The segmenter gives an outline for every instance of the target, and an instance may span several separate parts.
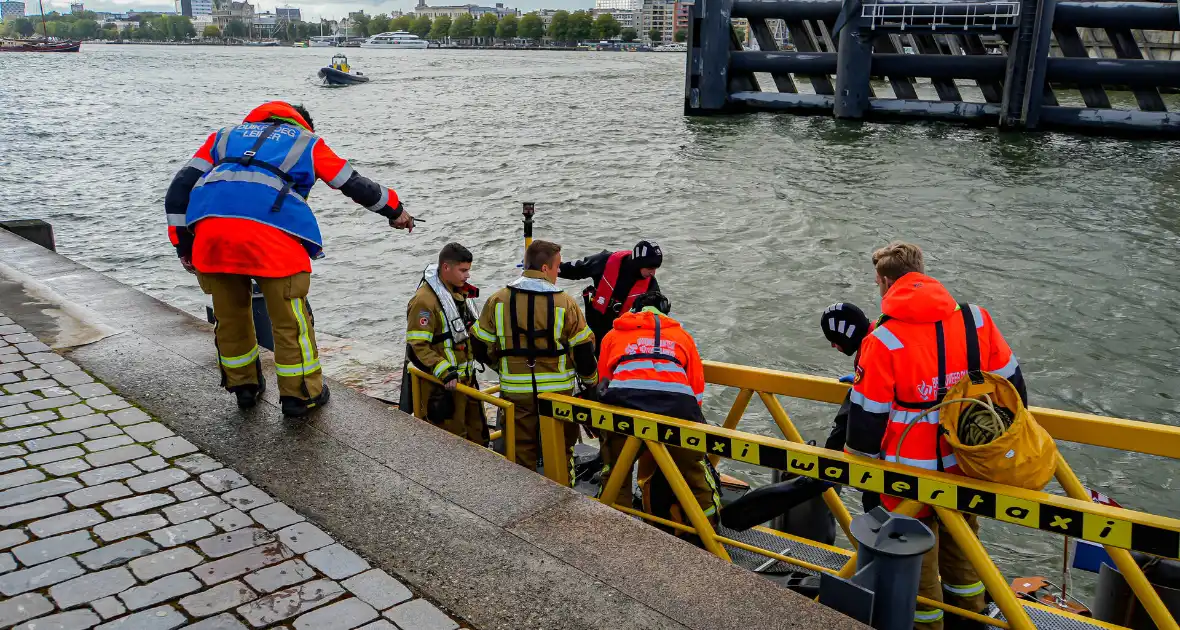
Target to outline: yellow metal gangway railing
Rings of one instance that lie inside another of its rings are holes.
[[[496,407],[503,412],[504,429],[491,432],[490,437],[493,441],[503,437],[505,446],[505,459],[515,462],[515,405],[511,402],[496,396],[500,389],[499,385],[492,385],[481,390],[458,383],[455,390],[465,396]],[[411,378],[411,389],[413,416],[427,421],[427,397],[422,395],[422,380],[442,386],[442,381],[412,365],[406,365]]]
[[[1180,520],[1093,503],[1076,475],[1059,454],[1056,475],[1068,497],[861,458],[805,444],[775,395],[840,404],[849,386],[830,379],[706,361],[706,382],[740,389],[737,398],[721,428],[548,393],[541,395],[541,435],[546,477],[568,485],[564,435],[557,422],[570,422],[630,436],[599,500],[650,521],[698,535],[708,551],[729,560],[724,544],[811,570],[850,576],[855,569],[855,555],[838,571],[719,536],[697,504],[665,445],[697,450],[715,459],[725,458],[907,499],[897,511],[913,513],[922,504],[931,505],[948,532],[969,558],[1008,623],[920,597],[921,603],[998,627],[1031,630],[1035,625],[964,519],[965,513],[1103,544],[1152,620],[1160,630],[1178,630],[1178,625],[1127,550],[1180,559]],[[1154,424],[1032,407],[1035,417],[1057,439],[1180,459],[1180,428]],[[692,526],[671,522],[615,503],[625,475],[643,445],[648,448],[668,481]],[[771,438],[734,429],[756,392],[787,439]],[[836,493],[829,489],[824,498],[847,535],[850,515]],[[1099,627],[1118,627],[1032,603],[1028,604]]]

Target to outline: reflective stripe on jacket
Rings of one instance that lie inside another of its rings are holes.
[[[447,332],[445,321],[438,298],[427,284],[423,283],[417,290],[407,305],[407,327],[406,338],[410,353],[409,358],[419,368],[444,381],[447,373],[453,370],[463,382],[468,382],[475,373],[475,362],[470,344],[454,344],[451,333]],[[461,312],[467,309],[464,295],[457,293],[452,293]]]
[[[315,217],[305,199],[317,179],[311,151],[318,138],[311,132],[292,124],[258,122],[246,123],[219,131],[211,151],[212,167],[202,175],[193,188],[184,222],[190,227],[203,218],[220,217],[247,219],[273,227],[298,238],[311,257],[320,257],[322,250],[322,237]]]
[[[492,295],[486,303],[476,324],[472,329],[472,335],[487,345],[496,370],[499,374],[501,390],[504,394],[521,396],[534,394],[534,377],[537,392],[568,392],[574,389],[577,375],[571,351],[575,346],[594,342],[593,334],[573,298],[545,280],[538,271],[526,271],[524,276]],[[597,383],[597,373],[582,376],[583,382],[591,385]]]
[[[600,356],[601,376],[610,380],[602,402],[680,418],[704,421],[700,408],[705,384],[700,356],[692,337],[672,318],[647,310],[639,313],[625,313],[615,320],[613,328],[603,339]]]
[[[853,453],[926,469],[957,473],[959,469],[952,449],[940,435],[937,410],[918,420],[921,413],[939,402],[943,393],[966,374],[967,366],[964,321],[959,306],[939,282],[923,274],[911,273],[899,279],[887,292],[882,305],[886,319],[862,342],[850,406],[846,451]],[[1012,379],[1019,371],[1018,361],[984,308],[969,305],[978,335],[983,369]],[[940,394],[940,365],[938,335],[939,325],[942,329],[945,363]],[[883,496],[885,506],[892,510],[901,500]],[[903,442],[898,450],[903,432],[916,421]],[[919,516],[929,513],[927,508]]]

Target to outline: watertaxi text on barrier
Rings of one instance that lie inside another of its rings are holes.
[[[1055,476],[1068,497],[847,455],[806,444],[776,396],[839,404],[850,387],[833,379],[708,361],[704,365],[707,384],[739,389],[735,402],[721,426],[702,424],[551,393],[541,394],[541,439],[545,475],[557,483],[569,484],[565,438],[557,423],[568,422],[630,436],[609,479],[605,479],[599,500],[631,515],[698,536],[708,551],[752,569],[779,562],[810,572],[850,577],[856,568],[856,552],[762,527],[743,533],[715,529],[700,509],[667,450],[668,445],[699,451],[716,461],[727,459],[907,499],[896,511],[913,515],[922,504],[932,506],[947,531],[963,549],[980,576],[1000,613],[996,619],[921,597],[919,603],[995,627],[1021,630],[1123,628],[1039,603],[1019,600],[963,517],[965,513],[1102,544],[1158,629],[1180,630],[1176,620],[1127,550],[1173,559],[1180,559],[1180,520],[1092,502],[1088,492],[1060,453]],[[1180,427],[1041,408],[1031,408],[1036,419],[1057,440],[1180,459]],[[666,520],[616,502],[625,476],[643,444],[649,449],[685,511],[690,526]],[[766,406],[785,440],[736,430],[755,393]],[[508,459],[513,459],[513,405],[495,396],[496,387],[481,391],[460,385],[460,392],[505,410],[504,434]],[[850,530],[851,516],[834,489],[825,491],[824,501],[854,548]],[[415,415],[426,418],[420,382],[438,380],[410,366]]]

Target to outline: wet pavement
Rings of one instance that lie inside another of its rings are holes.
[[[263,628],[401,630],[451,630],[461,627],[455,620],[313,524],[140,409],[55,352],[18,323],[0,313],[0,517],[0,628],[84,630],[89,628],[138,630]]]

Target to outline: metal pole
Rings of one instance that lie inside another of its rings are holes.
[[[613,507],[617,501],[618,495],[622,489],[623,480],[627,477],[626,471],[630,471],[639,452],[642,440],[630,435],[625,442],[608,479],[606,481],[598,501]],[[628,488],[628,494],[632,490]]]
[[[571,485],[568,462],[569,454],[565,439],[564,422],[549,416],[540,416],[540,432],[544,472],[546,477],[566,487]]]
[[[740,421],[752,398],[753,390],[747,389],[741,389],[726,418],[722,426],[728,429],[735,429]],[[720,455],[712,454],[708,456],[713,466],[716,467],[720,460]]]
[[[805,443],[802,436],[793,424],[785,411],[773,394],[765,392],[759,392],[759,397],[770,412],[776,423],[787,439],[797,443]],[[834,488],[829,488],[822,493],[825,503],[836,519],[849,542],[855,548],[857,543],[851,533],[851,516]]]
[[[1009,623],[1013,630],[1036,630],[1023,605],[1018,601],[1005,578],[996,567],[979,541],[966,522],[962,514],[950,509],[934,506],[937,515],[942,526],[951,536],[979,574],[981,580]]]
[[[682,511],[686,514],[706,549],[724,560],[732,562],[730,556],[717,540],[715,531],[698,503],[664,444],[652,441],[646,441],[646,445],[651,452],[669,484],[681,506]]]
[[[1104,546],[1120,572],[1159,630],[1177,630],[1177,623],[1162,601],[1160,597],[1127,550],[1109,546]],[[1090,496],[1062,455],[1058,452],[1055,476],[1069,497],[1090,502]]]
[[[535,210],[535,202],[523,202],[523,220],[524,228],[525,250],[532,244],[533,238],[533,218]]]

